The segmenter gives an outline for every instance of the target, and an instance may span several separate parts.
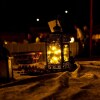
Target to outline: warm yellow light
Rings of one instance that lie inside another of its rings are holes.
[[[69,57],[69,49],[68,45],[64,45],[64,50],[63,48],[64,56],[64,61],[68,61]]]
[[[64,45],[64,48],[67,48],[68,46],[69,45]]]
[[[51,54],[51,53],[50,49],[47,53],[47,54]]]
[[[4,41],[4,44],[8,44],[8,42],[6,41]]]
[[[52,44],[48,46],[47,55],[48,55],[48,59],[49,63],[54,64],[58,64],[61,59],[61,50],[59,46],[57,45],[59,44],[54,43],[56,44]]]
[[[64,56],[64,61],[68,61],[69,57],[68,56]]]
[[[65,55],[68,51],[68,48],[64,48],[64,53]]]
[[[61,50],[59,49],[57,50],[56,51],[55,49],[54,54],[60,54],[61,52]]]
[[[52,59],[56,61],[57,61],[57,57],[55,55]]]
[[[47,56],[49,65],[50,64],[57,64],[61,63],[61,49],[59,45],[60,44],[55,43],[50,45],[49,44],[47,51]],[[69,52],[68,54],[69,50],[69,47],[67,43],[65,46],[64,44],[63,51],[64,56],[62,57],[64,57],[64,61],[68,61],[69,57]]]
[[[56,50],[56,46],[52,46],[51,48],[52,50]]]
[[[64,54],[68,53],[68,49],[69,51],[68,45],[64,45]]]
[[[40,42],[40,40],[38,36],[36,39],[36,43],[39,42]]]
[[[59,58],[55,56],[53,56],[50,61],[50,63],[56,64],[59,63]]]

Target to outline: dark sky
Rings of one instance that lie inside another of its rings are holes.
[[[1,25],[0,30],[3,31],[17,31],[17,30],[21,31],[25,31],[26,28],[27,30],[29,26],[34,25],[32,26],[37,26],[39,24],[41,26],[46,26],[48,21],[55,19],[58,15],[61,17],[59,17],[63,24],[63,25],[67,27],[74,24],[77,24],[81,26],[84,25],[88,25],[89,27],[90,17],[90,0],[49,0],[51,1],[47,0],[2,0],[0,1],[1,6],[0,27]],[[100,15],[99,14],[99,0],[93,0],[93,18],[94,24],[99,24],[100,20],[99,19]],[[38,18],[36,17],[40,18],[40,22],[38,24],[35,19]],[[64,11],[67,10],[70,12],[67,14],[65,14]]]

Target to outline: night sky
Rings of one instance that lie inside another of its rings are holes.
[[[0,23],[0,31],[25,31],[31,26],[47,26],[48,21],[52,20],[58,17],[62,22],[64,27],[70,27],[76,24],[80,26],[87,25],[89,26],[90,20],[90,0],[49,0],[29,0],[1,0],[0,2],[1,6]],[[100,23],[99,16],[100,18],[99,11],[99,0],[93,0],[93,21],[95,25],[100,24]],[[36,18],[40,18],[40,22],[36,22]],[[64,13],[65,10],[68,10],[69,13],[67,14]]]

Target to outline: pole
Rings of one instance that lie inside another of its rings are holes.
[[[92,35],[93,29],[92,31],[93,27],[93,0],[90,0],[90,58],[92,54]]]

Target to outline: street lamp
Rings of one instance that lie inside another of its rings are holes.
[[[68,12],[68,10],[65,10],[66,15]]]

